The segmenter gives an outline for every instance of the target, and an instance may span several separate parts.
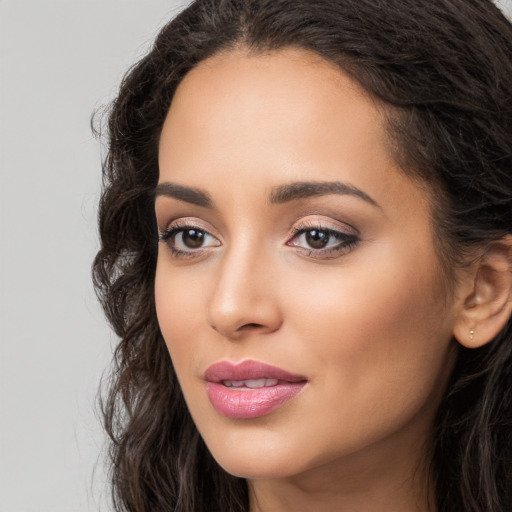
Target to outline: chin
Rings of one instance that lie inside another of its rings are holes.
[[[300,470],[297,459],[298,450],[291,451],[282,440],[276,447],[276,442],[269,439],[263,440],[264,435],[254,442],[249,436],[244,439],[236,439],[224,437],[220,444],[218,437],[211,442],[206,442],[208,448],[215,461],[228,473],[237,477],[250,479],[267,478],[280,478],[290,476]]]
[[[248,479],[274,479],[290,477],[294,476],[299,472],[296,464],[290,464],[290,459],[286,460],[273,460],[269,462],[268,458],[264,456],[259,458],[238,456],[234,455],[234,457],[216,458],[217,463],[228,473],[236,477]]]

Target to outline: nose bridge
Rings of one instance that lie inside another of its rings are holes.
[[[262,332],[271,332],[278,328],[281,322],[275,287],[271,285],[273,271],[272,258],[262,241],[258,241],[252,237],[240,237],[226,248],[224,256],[219,266],[219,271],[213,292],[208,305],[207,319],[211,326],[226,337],[237,337],[243,332],[256,329]]]

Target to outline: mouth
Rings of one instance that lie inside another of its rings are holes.
[[[273,411],[293,398],[302,390],[309,380],[302,375],[294,374],[277,367],[256,361],[247,360],[237,364],[227,361],[218,362],[208,368],[204,375],[208,397],[215,410],[225,417],[236,419],[250,419],[263,416]]]
[[[243,388],[256,389],[266,387],[271,387],[279,384],[284,382],[277,379],[263,378],[264,379],[259,379],[237,380],[225,380],[221,381],[224,386],[245,389]]]

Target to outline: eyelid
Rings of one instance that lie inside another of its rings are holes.
[[[291,233],[287,238],[286,246],[292,247],[300,253],[314,260],[325,260],[338,258],[351,251],[360,241],[359,231],[351,226],[344,224],[342,228],[338,223],[322,218],[304,219],[294,225]],[[323,232],[337,239],[337,243],[333,245],[319,248],[309,247],[300,244],[299,241],[307,232],[315,230]]]
[[[356,228],[346,223],[323,217],[315,217],[302,219],[294,224],[290,229],[290,236],[299,232],[311,229],[325,230],[329,230],[346,234],[348,236],[360,237],[360,232]]]
[[[205,232],[217,239],[220,240],[220,236],[214,228],[209,224],[204,222],[197,218],[193,217],[180,217],[165,223],[165,228],[161,229],[159,226],[159,238],[166,235],[170,231],[189,228],[190,229],[197,229]]]
[[[159,229],[159,241],[164,243],[167,247],[172,257],[178,260],[192,259],[196,259],[206,255],[211,248],[220,247],[222,243],[219,236],[213,234],[216,230],[204,226],[203,222],[196,218],[185,217],[176,219],[168,223],[164,230]],[[196,248],[180,248],[178,243],[176,242],[176,238],[188,230],[195,230],[203,232],[209,238],[213,239],[216,243],[206,245],[202,245]]]

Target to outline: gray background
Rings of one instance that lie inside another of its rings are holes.
[[[177,10],[178,2],[158,0],[143,1],[0,0],[0,234],[0,512],[64,512],[109,510],[101,455],[104,439],[94,408],[99,379],[110,358],[114,337],[107,328],[90,283],[90,266],[97,248],[96,211],[100,185],[100,144],[91,136],[90,119],[92,111],[111,99],[124,72],[144,52],[158,28]]]
[[[90,265],[97,249],[96,210],[100,185],[100,145],[92,138],[89,123],[91,113],[112,98],[123,73],[145,50],[158,29],[185,1],[73,0],[0,0],[0,223],[0,512],[77,512],[110,510],[103,462],[104,438],[94,410],[98,382],[110,359],[114,339],[104,321],[90,284]],[[512,0],[501,0],[501,6],[512,15]]]

